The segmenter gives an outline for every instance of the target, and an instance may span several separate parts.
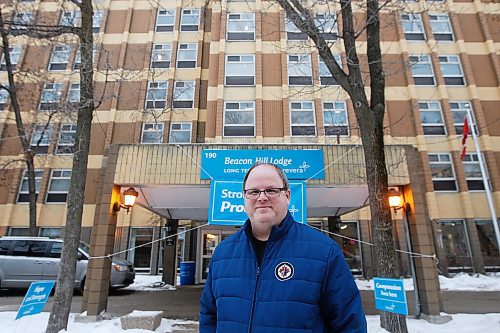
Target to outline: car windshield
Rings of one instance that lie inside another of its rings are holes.
[[[90,252],[90,248],[89,245],[85,244],[87,243],[80,242],[79,245],[79,249],[86,253],[87,254],[91,253]]]

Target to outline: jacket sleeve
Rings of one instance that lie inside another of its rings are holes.
[[[362,307],[361,297],[351,272],[340,250],[336,244],[333,244],[330,250],[327,266],[325,278],[323,283],[320,301],[320,308],[324,319],[330,333],[338,332],[345,333],[367,333],[366,317]]]
[[[199,333],[215,333],[217,324],[217,313],[215,297],[213,293],[212,286],[212,261],[209,266],[209,270],[208,275],[202,295],[200,300]]]

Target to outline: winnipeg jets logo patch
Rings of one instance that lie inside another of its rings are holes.
[[[280,262],[275,268],[275,275],[278,280],[283,281],[290,279],[293,276],[294,272],[294,268],[290,263],[286,262]]]

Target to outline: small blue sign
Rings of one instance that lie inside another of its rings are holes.
[[[37,314],[42,311],[47,301],[54,286],[55,281],[38,281],[36,282],[32,282],[27,292],[16,316],[16,320],[24,316]]]
[[[408,315],[406,296],[404,288],[404,284],[403,280],[398,279],[380,278],[374,278],[375,304],[376,308],[383,311],[396,313],[404,315]]]
[[[211,184],[210,201],[208,223],[212,225],[243,225],[248,217],[244,209],[244,198],[242,190],[243,181],[219,180],[213,180]],[[306,200],[306,185],[304,181],[290,181],[291,197],[289,207],[289,211],[297,222],[303,223],[307,223]]]
[[[272,163],[281,167],[289,179],[324,179],[324,170],[323,151],[318,149],[314,150],[236,150],[214,149],[204,149],[202,152],[201,167],[201,179],[230,179],[241,180],[251,166],[257,162],[266,163]]]

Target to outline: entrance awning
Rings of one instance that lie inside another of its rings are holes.
[[[147,186],[136,189],[140,194],[137,200],[138,204],[157,214],[170,219],[181,219],[205,221],[208,219],[208,211],[210,190],[209,186],[198,185],[194,186],[172,185],[174,186],[165,185],[163,186]],[[331,216],[339,216],[361,208],[368,204],[368,190],[366,186],[355,185],[347,186],[320,186],[317,185],[307,188],[307,216],[311,218]]]

